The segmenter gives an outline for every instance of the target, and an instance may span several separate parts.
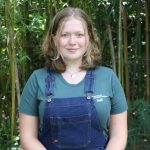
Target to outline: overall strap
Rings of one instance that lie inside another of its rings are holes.
[[[88,69],[85,79],[85,83],[84,88],[86,95],[87,93],[87,99],[88,97],[91,98],[88,96],[92,96],[90,95],[94,92],[94,88],[95,74],[95,69],[90,69],[89,71]]]
[[[54,76],[52,71],[48,69],[47,71],[48,73],[46,80],[45,79],[46,85],[46,94],[48,97],[52,97],[50,96],[54,95]]]

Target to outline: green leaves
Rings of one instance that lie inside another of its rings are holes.
[[[146,149],[147,150],[150,148],[149,140],[150,138],[150,127],[149,129],[150,123],[150,104],[146,102],[145,101],[144,99],[140,99],[132,102],[129,102],[129,110],[128,115],[129,113],[128,122],[128,128],[129,126],[128,134],[129,132],[128,138],[129,136],[128,143],[128,149],[134,149],[134,147],[138,150]],[[135,143],[136,145],[133,144]]]
[[[31,14],[29,14],[29,16],[30,24],[28,25],[27,26],[28,31],[33,32],[39,32],[40,34],[40,32],[45,30],[46,18],[43,17],[39,15],[34,15],[34,16]]]

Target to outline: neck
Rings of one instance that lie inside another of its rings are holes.
[[[83,79],[86,73],[86,70],[84,70],[80,69],[81,63],[81,61],[77,61],[73,63],[72,62],[66,63],[66,68],[65,72],[62,73],[63,76],[66,80],[67,81],[72,84],[77,83]]]
[[[76,68],[81,66],[82,62],[82,58],[78,58],[80,59],[71,59],[73,60],[68,59],[64,59],[65,65],[66,63],[67,68],[73,68],[71,67],[75,68],[74,67]]]
[[[78,64],[70,64],[66,66],[66,72],[65,70],[66,74],[68,74],[69,77],[74,78],[78,77],[78,76],[81,72],[80,65]]]
[[[71,63],[67,64],[66,68],[66,72],[75,73],[81,71],[80,67],[81,65],[81,63],[79,62],[75,62],[77,63]]]
[[[75,67],[71,66],[66,68],[66,72],[73,73],[80,72],[82,70],[78,67],[74,66]]]

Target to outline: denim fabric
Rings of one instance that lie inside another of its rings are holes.
[[[103,133],[103,131],[101,127],[100,128],[100,123],[91,95],[92,92],[93,94],[94,86],[94,71],[92,70],[87,72],[85,80],[85,94],[88,96],[82,97],[60,98],[54,98],[50,99],[46,102],[43,121],[43,127],[40,136],[40,140],[47,149],[48,150],[61,150],[59,149],[66,150],[104,150],[106,146],[108,140]],[[49,94],[54,94],[53,91],[53,85],[52,87],[54,81],[51,74],[47,84],[46,83],[46,87],[50,87],[47,90]],[[52,95],[47,95],[50,96]]]

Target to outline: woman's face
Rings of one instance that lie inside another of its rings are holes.
[[[58,36],[58,41],[57,46],[58,44],[58,50],[59,52],[62,56],[65,62],[66,61],[82,61],[82,58],[87,49],[87,47],[89,43],[89,37],[87,33],[87,29],[84,27],[86,27],[79,19],[73,18],[71,18],[65,22],[59,37]]]

